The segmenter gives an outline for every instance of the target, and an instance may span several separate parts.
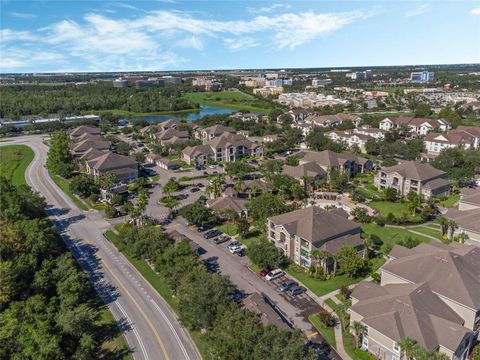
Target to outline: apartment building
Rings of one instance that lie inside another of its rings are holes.
[[[92,155],[90,159],[85,161],[85,167],[86,173],[96,179],[100,176],[107,173],[113,173],[117,175],[116,182],[129,182],[138,178],[138,162],[127,156],[122,155],[110,152],[104,152],[101,154]]]
[[[195,131],[195,138],[199,139],[200,140],[204,143],[213,140],[213,139],[221,136],[226,133],[234,134],[237,132],[234,128],[222,125],[216,125],[205,128],[202,128],[198,127]]]
[[[401,116],[399,117],[388,117],[380,121],[379,128],[386,131],[394,130],[404,126],[409,127],[411,134],[424,135],[431,131],[447,131],[451,128],[451,124],[447,120],[443,119],[431,119],[417,118],[405,116]]]
[[[470,148],[476,147],[475,144],[478,139],[466,132],[455,130],[445,133],[441,133],[431,132],[426,135],[425,140],[425,144],[426,150],[428,154],[436,155],[440,153],[442,150],[455,147]]]
[[[327,137],[336,142],[340,142],[346,144],[350,148],[354,147],[358,147],[362,153],[366,153],[366,145],[367,141],[371,140],[375,140],[375,138],[369,135],[361,134],[351,130],[346,130],[342,131],[338,130],[339,131],[334,131],[327,133]]]
[[[404,358],[398,343],[402,340],[409,337],[428,350],[441,352],[453,360],[466,360],[478,336],[480,323],[480,248],[461,244],[452,244],[448,245],[432,242],[410,249],[400,246],[395,246],[389,256],[391,260],[381,268],[381,283],[362,282],[355,289],[352,295],[352,306],[349,311],[351,322],[358,321],[365,326],[362,344],[362,348],[379,358],[387,360],[398,360]]]
[[[310,125],[314,126],[327,127],[332,127],[337,126],[341,124],[346,121],[351,121],[355,127],[359,126],[362,121],[361,117],[355,115],[340,113],[333,115],[323,115],[311,114],[304,118],[304,123]]]
[[[299,159],[299,164],[301,165],[312,162],[317,164],[328,174],[332,168],[336,168],[342,172],[348,172],[351,176],[355,176],[356,174],[370,171],[374,164],[369,160],[362,157],[344,153],[338,153],[328,150],[319,152],[306,150],[304,150],[294,154],[301,159]]]
[[[188,147],[183,150],[181,156],[183,161],[190,165],[205,165],[209,159],[216,162],[233,162],[246,156],[251,156],[259,158],[263,156],[263,145],[249,140],[243,135],[226,132],[221,135],[205,142],[203,145]]]
[[[177,127],[180,123],[178,120],[174,119],[170,119],[160,123],[146,126],[139,130],[140,133],[144,135],[147,134],[153,134],[171,129],[176,129]]]
[[[461,197],[458,204],[458,209],[454,208],[449,209],[445,215],[446,218],[455,222],[457,226],[454,233],[455,236],[462,234],[468,235],[464,242],[468,244],[480,247],[480,187],[475,188],[465,188],[461,190]]]
[[[343,246],[353,246],[359,250],[363,249],[363,241],[360,236],[361,230],[360,225],[352,221],[348,220],[348,214],[342,209],[336,209],[328,211],[316,206],[309,207],[272,217],[267,219],[267,233],[268,239],[288,257],[295,263],[305,268],[309,268],[312,263],[311,255],[312,251],[316,249],[326,251],[331,254],[335,254]]]
[[[70,133],[70,138],[74,141],[78,139],[82,136],[100,136],[101,132],[99,128],[88,126],[81,126],[74,128]]]
[[[181,144],[189,140],[189,135],[188,131],[179,131],[174,128],[168,128],[170,129],[163,130],[159,132],[154,134],[155,141],[159,143],[163,146],[172,145],[176,145]]]
[[[411,192],[415,192],[422,195],[427,199],[433,196],[439,196],[448,195],[450,191],[450,183],[446,178],[446,173],[431,166],[431,165],[414,161],[405,161],[397,165],[390,167],[385,167],[378,171],[374,179],[374,184],[380,191],[388,188],[392,188],[396,189],[398,194],[404,196]]]

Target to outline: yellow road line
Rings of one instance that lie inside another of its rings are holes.
[[[310,334],[306,337],[309,338],[313,337],[319,334],[318,333],[318,332],[315,332]]]
[[[114,273],[110,267],[102,260],[102,262],[107,269],[115,279],[118,283],[119,286],[123,289],[133,302],[144,318],[155,336],[159,345],[160,345],[161,349],[164,354],[166,359],[168,360],[170,359],[166,351],[164,344],[155,328],[150,320],[146,315],[139,305],[128,290],[125,288],[120,280]]]

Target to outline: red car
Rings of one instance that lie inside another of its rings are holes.
[[[265,277],[269,272],[269,270],[267,269],[262,269],[259,274],[263,277]]]

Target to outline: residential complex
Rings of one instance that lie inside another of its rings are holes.
[[[269,218],[267,222],[267,236],[270,241],[295,263],[305,268],[309,268],[312,263],[312,259],[311,255],[313,250],[324,250],[331,254],[335,254],[343,246],[352,246],[356,248],[360,251],[363,247],[363,241],[360,236],[361,230],[360,225],[348,219],[347,213],[341,209],[336,209],[328,211],[315,206],[305,208]]]
[[[401,128],[403,126],[410,130],[410,132],[419,135],[425,135],[431,131],[446,131],[451,128],[451,124],[447,120],[441,119],[431,119],[417,118],[405,116],[400,116],[398,117],[388,117],[380,121],[379,128],[386,131],[397,129]]]
[[[294,154],[301,159],[299,159],[299,166],[309,163],[316,163],[325,173],[329,173],[333,167],[342,172],[347,172],[350,176],[354,176],[359,173],[367,172],[371,170],[373,165],[370,160],[350,154],[344,153],[338,153],[328,150],[318,152],[305,150]]]
[[[425,140],[426,149],[428,154],[437,155],[443,150],[449,148],[459,147],[467,149],[470,148],[476,148],[480,147],[480,128],[472,126],[459,126],[454,130],[442,133],[432,132],[427,133]]]
[[[422,195],[427,199],[433,196],[440,196],[449,194],[451,186],[449,180],[446,179],[446,173],[433,167],[429,164],[412,161],[405,161],[397,165],[389,167],[385,167],[379,170],[374,179],[375,186],[380,190],[384,190],[388,188],[394,188],[400,196],[405,196],[412,192]]]
[[[454,208],[449,208],[445,215],[446,218],[455,222],[456,226],[454,233],[454,235],[459,236],[466,235],[465,243],[480,247],[480,187],[474,188],[466,188],[461,190],[461,197],[458,205],[458,209]]]
[[[429,351],[438,351],[455,360],[465,360],[476,341],[480,325],[480,248],[468,245],[456,244],[445,245],[437,242],[432,242],[410,249],[396,245],[389,255],[391,260],[381,268],[381,284],[363,282],[356,287],[352,295],[352,306],[349,311],[351,324],[356,320],[365,326],[361,347],[379,358],[389,360],[402,359],[400,344],[407,336]]]

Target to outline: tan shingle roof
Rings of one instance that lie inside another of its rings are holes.
[[[296,178],[307,177],[315,177],[320,176],[322,177],[326,175],[326,171],[315,162],[309,162],[307,163],[301,164],[297,166],[284,165],[283,169],[283,173],[291,176]]]
[[[381,287],[371,282],[368,286],[364,283],[359,284],[351,296],[361,300],[350,308],[363,317],[362,322],[397,342],[405,338],[410,337],[429,350],[435,350],[441,345],[453,351],[457,349],[464,337],[469,331],[463,325],[463,319],[457,314],[434,293],[427,282],[416,284],[392,284]]]
[[[99,150],[106,150],[110,149],[111,145],[111,141],[106,141],[95,139],[86,139],[84,140],[74,144],[72,150],[75,152],[82,152],[86,151],[91,148],[93,148]]]
[[[88,161],[89,166],[98,170],[106,170],[113,169],[121,167],[132,167],[139,164],[136,161],[127,156],[122,155],[110,152],[107,153],[97,158],[91,159],[93,160]]]
[[[238,213],[246,210],[246,200],[228,196],[222,197],[215,199],[208,200],[207,203],[208,207],[215,211],[220,211],[230,209]]]
[[[390,167],[386,167],[381,170],[387,173],[398,173],[404,177],[419,180],[421,181],[443,176],[447,173],[443,171],[435,168],[429,164],[412,161],[404,161],[403,163]]]
[[[382,269],[414,283],[428,282],[433,291],[473,309],[480,310],[480,248],[468,245],[456,244],[444,245],[437,243],[431,243],[429,244],[422,244],[412,249],[413,254],[392,261],[384,265]]]
[[[85,133],[92,135],[99,135],[101,134],[100,129],[94,127],[86,126],[81,126],[74,128],[70,133],[70,134],[72,137],[76,137],[80,136]]]
[[[341,245],[346,245],[358,246],[358,242],[360,230],[360,226],[356,223],[347,219],[345,213],[342,209],[338,209],[327,211],[316,206],[312,206],[276,216],[270,218],[271,221],[277,225],[283,225],[290,234],[295,234],[306,240],[311,242],[316,247],[322,247],[326,242],[339,240],[340,246],[332,244],[327,245],[332,249],[336,249],[341,247]],[[345,235],[354,235],[352,236],[342,237]]]
[[[480,209],[476,209],[461,211],[457,209],[451,208],[453,209],[449,209],[445,215],[445,217],[454,221],[460,227],[468,231],[480,233]]]

